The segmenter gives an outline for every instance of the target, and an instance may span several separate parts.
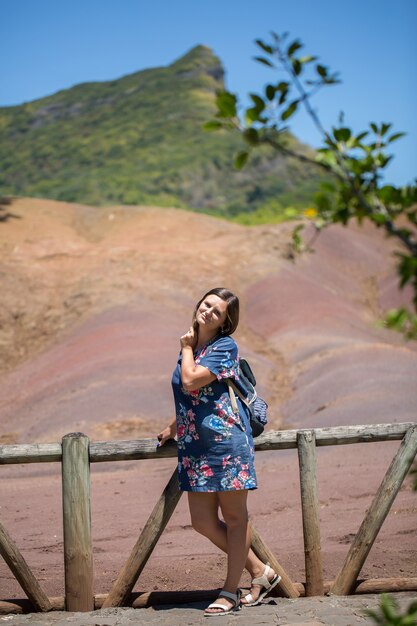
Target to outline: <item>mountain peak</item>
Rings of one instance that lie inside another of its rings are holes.
[[[220,59],[214,53],[212,49],[206,46],[199,44],[190,49],[187,53],[170,65],[171,68],[175,70],[178,75],[189,77],[193,77],[203,74],[207,74],[219,82],[222,88],[224,85],[224,69]]]

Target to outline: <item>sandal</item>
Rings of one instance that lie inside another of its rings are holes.
[[[206,617],[226,615],[241,609],[241,592],[239,588],[236,593],[233,593],[222,590],[217,598],[221,598],[223,597],[233,602],[233,606],[229,608],[222,604],[215,602],[209,605],[204,612],[204,614]],[[221,609],[218,611],[208,611],[208,609]]]
[[[262,576],[252,579],[251,584],[254,585],[261,585],[261,589],[258,597],[255,601],[251,593],[247,594],[244,598],[245,602],[242,603],[242,606],[254,606],[258,605],[280,581],[282,577],[277,574],[275,574],[272,580],[268,580],[267,576],[271,568],[268,562],[265,566],[264,572]]]

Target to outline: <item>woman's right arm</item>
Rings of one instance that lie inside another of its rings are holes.
[[[162,446],[168,439],[172,439],[176,436],[177,430],[176,424],[176,420],[174,417],[174,420],[163,430],[157,435],[157,437],[159,441],[159,446]]]

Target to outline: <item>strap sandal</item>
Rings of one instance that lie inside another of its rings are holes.
[[[242,605],[246,607],[255,606],[259,604],[281,580],[281,576],[275,574],[273,578],[269,581],[267,576],[271,569],[268,562],[265,566],[264,572],[262,576],[252,579],[251,585],[261,585],[260,593],[258,597],[255,601],[251,593],[247,594],[244,598]]]
[[[224,590],[221,591],[218,597],[218,599],[223,597],[232,602],[233,606],[229,608],[223,604],[216,602],[210,604],[204,612],[205,617],[220,616],[226,615],[241,609],[241,592],[239,588],[235,594]],[[209,611],[209,609],[220,609],[217,611]]]

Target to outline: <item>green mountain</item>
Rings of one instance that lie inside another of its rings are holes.
[[[266,152],[255,155],[247,167],[240,171],[233,170],[233,157],[242,146],[241,137],[226,132],[206,133],[201,126],[214,115],[215,90],[223,88],[224,71],[220,61],[208,47],[197,46],[169,66],[145,70],[108,82],[83,83],[44,98],[17,106],[0,108],[0,190],[3,195],[24,195],[97,205],[120,204],[146,204],[188,207],[227,215],[279,206],[302,206],[310,202],[312,194],[318,187],[319,173],[296,161],[289,161]],[[304,149],[294,137],[289,140]]]

